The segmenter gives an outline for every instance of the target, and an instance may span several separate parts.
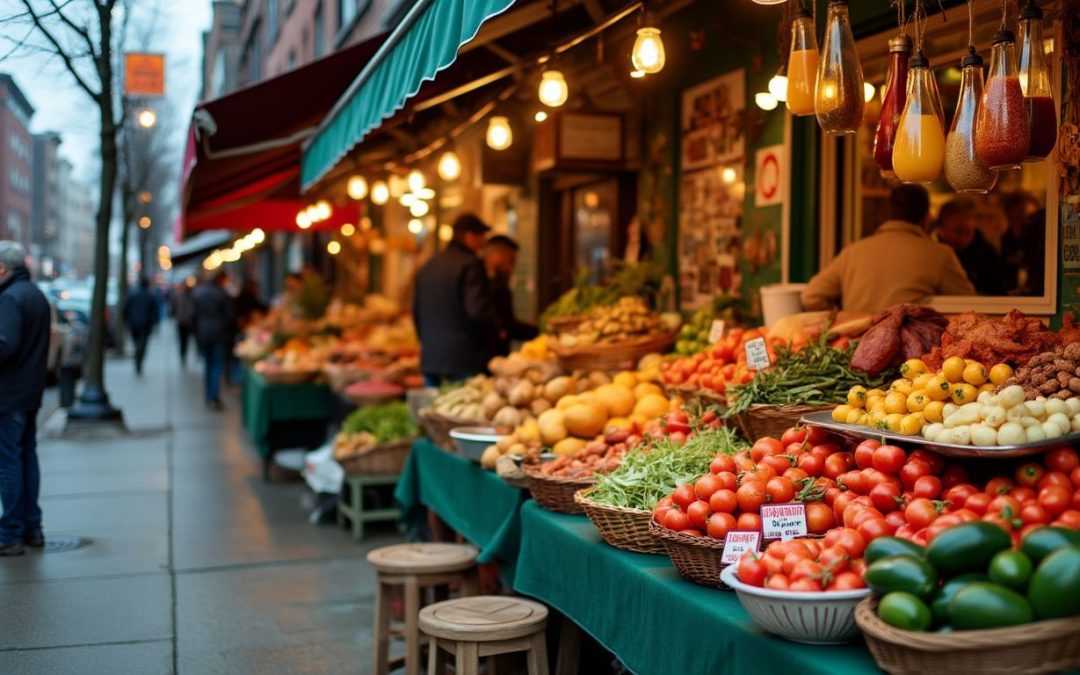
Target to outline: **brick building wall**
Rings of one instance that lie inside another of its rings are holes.
[[[17,240],[29,249],[33,174],[32,175],[33,145],[29,127],[34,110],[11,76],[0,72],[0,238]]]

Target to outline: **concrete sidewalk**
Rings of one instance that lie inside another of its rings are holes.
[[[306,488],[301,482],[262,483],[259,461],[241,426],[236,391],[227,392],[225,413],[209,412],[202,403],[200,365],[190,361],[186,372],[179,365],[170,326],[152,340],[144,377],[136,379],[131,361],[110,361],[106,386],[135,434],[110,440],[41,439],[43,525],[48,539],[87,538],[90,543],[73,550],[30,554],[21,558],[0,559],[0,673],[34,674],[279,673],[369,673],[374,578],[363,560],[369,548],[402,540],[392,529],[356,545],[342,529],[307,524]]]

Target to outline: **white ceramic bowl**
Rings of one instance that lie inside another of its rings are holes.
[[[792,641],[809,644],[840,644],[848,641],[860,633],[854,618],[854,611],[859,602],[870,595],[869,589],[815,593],[780,591],[748,585],[739,581],[737,577],[737,565],[733,564],[724,569],[721,574],[721,580],[735,591],[739,600],[754,621],[765,630]]]
[[[493,427],[458,427],[451,430],[450,434],[460,454],[471,461],[480,462],[482,454],[487,447],[497,442],[503,436],[497,433]]]

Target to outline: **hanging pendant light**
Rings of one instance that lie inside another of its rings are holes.
[[[787,101],[788,81],[785,68],[782,64],[780,68],[777,72],[769,81],[767,87],[769,92],[777,102],[783,102]]]
[[[1030,124],[1030,140],[1028,154],[1024,161],[1040,161],[1050,155],[1056,145],[1058,125],[1056,107],[1052,92],[1050,74],[1043,48],[1043,12],[1033,0],[1029,0],[1019,14],[1019,54],[1018,77],[1024,96]]]
[[[772,111],[778,107],[779,103],[775,97],[770,92],[759,92],[755,94],[755,104],[761,109],[767,111]]]
[[[1017,168],[1028,156],[1031,134],[1031,127],[1023,91],[1019,80],[1014,46],[1015,40],[1013,33],[1007,30],[999,30],[994,37],[987,80],[977,118],[975,144],[976,152],[980,160],[992,169],[1001,170]]]
[[[927,184],[936,180],[944,165],[945,143],[942,108],[936,81],[930,68],[930,63],[921,50],[911,58],[908,76],[907,99],[897,127],[892,159],[893,169],[897,178],[906,183]]]
[[[786,70],[787,88],[784,99],[791,114],[798,116],[814,114],[816,84],[819,56],[813,20],[800,0],[796,6],[792,29],[791,46]]]
[[[639,18],[636,40],[632,48],[631,59],[634,70],[648,74],[655,74],[662,70],[666,62],[665,50],[656,18],[652,13],[643,11]]]
[[[551,69],[543,71],[538,92],[539,98],[542,103],[549,107],[558,107],[563,105],[568,99],[568,86],[562,72],[558,70]]]
[[[380,180],[374,183],[371,188],[371,201],[377,205],[385,205],[388,201],[390,197],[390,192],[389,187],[386,182]]]
[[[410,191],[415,193],[423,189],[426,185],[426,180],[423,173],[418,169],[414,169],[407,175],[407,184]]]
[[[957,106],[946,142],[946,151],[944,171],[947,182],[957,193],[985,193],[992,189],[997,179],[997,173],[980,161],[975,152],[975,134],[977,115],[983,92],[983,60],[976,52],[974,46],[969,46],[968,53],[961,61],[961,83]]]
[[[874,139],[873,156],[882,176],[886,178],[894,178],[892,155],[897,127],[906,104],[907,92],[908,65],[913,46],[910,36],[902,35],[889,40],[889,62],[880,116]]]
[[[503,116],[494,116],[490,118],[486,136],[487,145],[494,150],[499,151],[505,150],[511,146],[513,139],[512,131],[507,117]]]
[[[828,9],[824,41],[820,56],[816,84],[815,111],[819,125],[827,134],[851,134],[856,132],[862,121],[865,104],[862,69],[855,46],[847,0],[831,0]]]
[[[347,185],[347,192],[349,197],[354,200],[359,201],[365,199],[368,193],[368,183],[364,177],[359,175],[355,175],[349,178]]]
[[[453,150],[448,150],[441,155],[437,167],[437,172],[441,179],[450,182],[456,180],[460,177],[462,170],[461,162],[456,154]]]
[[[782,4],[788,0],[753,0],[753,3],[756,4],[766,6]]]

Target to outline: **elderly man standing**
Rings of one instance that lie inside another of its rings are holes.
[[[31,282],[24,249],[14,241],[0,241],[0,498],[3,508],[0,518],[0,556],[23,555],[25,546],[42,547],[45,540],[41,528],[42,516],[38,503],[40,477],[36,446],[36,418],[46,383],[47,353],[50,336],[50,311],[45,295]]]

